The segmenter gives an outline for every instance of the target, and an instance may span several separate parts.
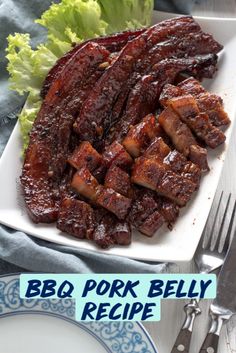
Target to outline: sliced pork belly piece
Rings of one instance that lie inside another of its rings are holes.
[[[120,168],[114,165],[108,169],[105,178],[104,186],[107,188],[110,188],[123,195],[127,197],[131,197],[132,193],[131,183],[129,174]]]
[[[115,141],[111,145],[107,146],[103,154],[103,159],[108,169],[111,166],[115,165],[121,168],[121,169],[128,170],[130,169],[133,163],[133,160],[129,154],[125,149],[120,143]]]
[[[172,151],[169,146],[165,143],[161,137],[157,137],[148,148],[143,155],[143,157],[148,158],[156,158],[162,161],[163,164],[168,167],[174,172],[181,175],[196,184],[196,188],[198,188],[200,181],[201,175],[201,171],[199,167],[195,164],[185,158],[182,154],[175,150]]]
[[[144,234],[148,236],[153,236],[156,231],[162,226],[165,220],[161,212],[162,202],[161,198],[157,196],[156,192],[142,188],[138,188],[140,189],[135,189],[135,196],[134,196],[128,218],[132,225],[139,231]]]
[[[86,239],[91,239],[96,224],[93,209],[85,202],[70,198],[66,198],[62,200],[60,205],[58,218],[57,223],[57,228],[62,231],[81,239],[88,238]]]
[[[174,111],[171,107],[168,107],[162,111],[158,118],[158,121],[166,133],[171,139],[176,149],[186,157],[189,155],[189,148],[191,145],[195,145],[198,143],[197,142],[190,130],[180,119],[178,115]]]
[[[146,116],[140,123],[130,128],[129,132],[125,138],[122,142],[123,145],[132,157],[136,158],[137,157],[141,154],[141,150],[148,146],[153,138],[158,135],[158,131],[159,131],[155,116],[153,114],[149,114],[151,115]]]
[[[74,175],[71,184],[72,189],[73,189],[81,195],[89,199],[89,200],[96,201],[97,197],[97,189],[99,185],[98,181],[96,180],[87,168],[80,168]]]
[[[185,206],[190,199],[193,193],[196,189],[196,185],[189,180],[175,173],[169,169],[162,163],[156,159],[148,159],[140,157],[135,162],[132,172],[131,180],[132,182],[150,189],[156,191],[161,195],[166,197],[172,200],[181,206]]]
[[[104,210],[105,209],[95,210],[96,219],[97,221],[97,225],[94,231],[93,236],[93,241],[98,245],[103,248],[107,248],[115,244],[122,245],[129,245],[131,242],[131,228],[128,222],[119,220],[113,215]]]
[[[198,145],[191,145],[189,148],[189,158],[193,163],[198,165],[201,169],[203,171],[209,171],[209,168],[207,160],[207,151],[206,149],[201,147]]]
[[[188,179],[195,184],[196,184],[196,188],[198,188],[200,183],[201,175],[201,170],[198,165],[193,163],[194,162],[189,161],[180,153],[176,150],[172,150],[164,159],[162,163],[170,167],[171,170],[176,173]]]
[[[162,199],[162,203],[160,211],[165,220],[168,224],[169,228],[172,228],[172,224],[175,223],[179,215],[179,206],[175,203],[168,199],[163,197]]]
[[[193,95],[197,100],[198,107],[201,112],[207,113],[211,122],[215,126],[220,126],[227,125],[231,122],[226,112],[224,111],[222,99],[218,96],[214,94],[209,93],[195,78],[191,77],[179,83],[178,85],[185,93]]]
[[[88,168],[91,172],[98,168],[102,162],[102,157],[92,146],[89,142],[85,141],[86,142],[83,142],[74,150],[72,154],[68,159],[69,164],[73,166],[76,170],[77,169],[84,167]]]
[[[197,142],[188,126],[182,122],[177,114],[171,107],[166,107],[163,111],[158,117],[158,121],[167,134],[171,139],[176,149],[186,157],[188,157],[192,162],[196,164],[204,171],[209,169],[207,161],[207,154],[206,150],[197,145]]]
[[[164,219],[160,211],[154,211],[149,217],[145,219],[139,227],[138,230],[145,235],[149,237],[152,237],[157,230],[164,224]]]
[[[143,157],[150,158],[158,158],[162,160],[171,152],[171,148],[165,143],[162,137],[156,137],[149,146],[144,152],[142,155]]]
[[[190,128],[197,137],[205,142],[209,147],[213,148],[217,147],[225,141],[225,136],[223,132],[219,129],[211,124],[209,117],[206,113],[200,113],[196,99],[192,95],[182,94],[182,89],[180,88],[169,85],[164,88],[160,102],[161,101],[162,105],[167,106],[171,106],[178,115],[183,122]],[[173,95],[176,94],[176,96]]]
[[[98,191],[98,195],[96,201],[97,204],[102,207],[113,213],[117,216],[118,219],[123,220],[124,220],[127,215],[128,212],[131,205],[131,199],[128,198],[116,192],[112,189],[103,187],[104,186],[100,186]]]

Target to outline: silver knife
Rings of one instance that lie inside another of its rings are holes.
[[[224,263],[221,270],[218,278],[217,291],[217,295],[210,307],[211,325],[208,333],[200,350],[200,353],[217,353],[219,337],[223,323],[230,319],[232,315],[236,313],[236,235],[234,232],[234,236]]]

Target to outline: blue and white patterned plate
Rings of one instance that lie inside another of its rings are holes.
[[[63,299],[58,299],[38,300],[40,299],[27,300],[19,298],[19,275],[12,275],[10,276],[0,277],[0,330],[1,352],[8,353],[26,353],[30,352],[39,353],[47,353],[55,352],[59,353],[68,352],[72,353],[76,352],[97,353],[157,353],[155,346],[146,331],[140,323],[124,322],[76,322],[74,318],[75,312],[75,304],[73,300]]]

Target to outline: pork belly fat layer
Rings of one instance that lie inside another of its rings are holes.
[[[128,213],[129,209],[131,205],[131,200],[120,194],[111,189],[100,186],[98,193],[97,199],[96,200],[97,204],[103,207],[116,215],[118,219],[124,220]]]
[[[189,180],[173,172],[167,168],[159,161],[155,159],[146,159],[141,157],[135,161],[131,179],[134,183],[156,191],[161,195],[166,197],[172,200],[181,206],[185,206],[190,199],[192,195],[196,188],[196,185]]]
[[[91,239],[94,229],[95,225],[95,221],[93,209],[85,202],[69,198],[64,198],[60,205],[58,218],[57,223],[57,228],[62,231],[81,239],[86,238]]]

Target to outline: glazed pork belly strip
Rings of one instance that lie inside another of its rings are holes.
[[[104,128],[103,124],[105,121],[109,121],[109,116],[111,116],[112,108],[119,94],[127,81],[133,72],[139,59],[143,59],[147,50],[157,43],[186,30],[191,27],[191,31],[195,28],[200,29],[199,25],[195,23],[193,19],[188,17],[180,17],[180,18],[168,20],[154,26],[148,29],[138,37],[127,43],[111,66],[106,71],[99,81],[95,85],[84,105],[82,110],[77,120],[77,126],[75,126],[75,130],[79,135],[81,139],[93,142],[97,138],[101,138]]]
[[[148,74],[142,77],[131,91],[129,95],[126,107],[122,116],[118,122],[113,126],[112,130],[106,138],[106,143],[110,143],[115,140],[121,141],[127,133],[130,125],[136,124],[146,115],[154,111],[157,107],[159,103],[159,97],[164,86],[168,83],[173,83],[177,76],[181,72],[186,71],[201,77],[203,75],[207,76],[207,68],[209,69],[208,73],[211,78],[215,70],[217,58],[213,53],[208,55],[204,55],[191,58],[166,59],[161,61],[153,66]]]
[[[118,52],[124,47],[127,42],[133,39],[138,36],[146,30],[144,27],[143,29],[139,29],[134,31],[126,31],[119,33],[114,34],[110,36],[100,37],[91,39],[76,45],[68,52],[63,56],[59,59],[47,75],[42,88],[41,93],[42,98],[45,98],[48,91],[49,91],[50,87],[54,81],[58,78],[64,67],[71,58],[72,56],[77,54],[82,47],[86,44],[90,42],[94,42],[106,48],[110,53]]]
[[[64,168],[65,168],[73,122],[76,115],[79,111],[85,97],[88,93],[96,80],[102,73],[98,68],[99,64],[107,60],[110,53],[104,48],[95,43],[89,43],[81,48],[77,55],[72,57],[64,68],[60,75],[53,83],[41,107],[30,134],[30,141],[25,156],[21,179],[26,205],[30,215],[34,222],[53,222],[57,219],[58,213],[58,203],[60,199],[59,186]]]

